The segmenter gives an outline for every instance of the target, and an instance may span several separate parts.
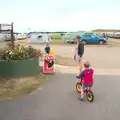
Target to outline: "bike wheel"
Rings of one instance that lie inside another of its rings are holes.
[[[82,86],[80,83],[76,83],[76,88],[77,92],[79,92],[80,94]]]
[[[94,100],[94,95],[92,91],[88,91],[86,94],[87,99],[89,102],[93,102]]]

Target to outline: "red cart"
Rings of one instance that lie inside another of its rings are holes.
[[[48,55],[48,56],[44,58],[43,69],[43,73],[54,73],[55,71],[54,63],[55,59],[54,56]]]

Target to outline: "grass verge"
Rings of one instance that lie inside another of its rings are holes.
[[[0,81],[0,99],[5,100],[5,99],[9,99],[18,98],[28,94],[34,91],[35,91],[44,84],[47,79],[48,78],[41,74],[38,75],[29,77],[21,78],[2,78],[1,76]]]

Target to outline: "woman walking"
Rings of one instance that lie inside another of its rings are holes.
[[[77,42],[77,46],[75,50],[75,53],[74,58],[77,62],[78,63],[78,67],[79,71],[78,72],[78,76],[81,72],[83,67],[82,62],[82,57],[84,53],[84,45],[80,37],[81,36],[77,36],[76,38]]]

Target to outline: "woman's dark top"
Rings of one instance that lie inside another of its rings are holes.
[[[82,42],[78,44],[78,54],[81,58],[83,56],[84,52],[84,44]]]

